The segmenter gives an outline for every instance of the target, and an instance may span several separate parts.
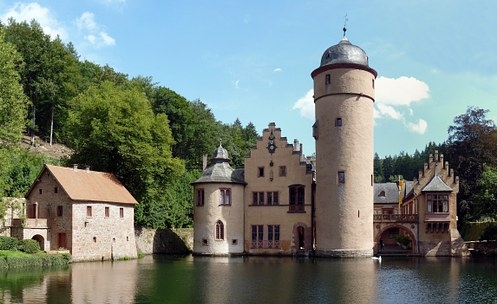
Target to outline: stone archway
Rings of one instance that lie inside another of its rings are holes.
[[[311,249],[311,242],[310,229],[304,223],[298,222],[300,223],[295,223],[293,227],[293,247],[294,252],[305,252]]]
[[[32,237],[33,240],[37,241],[40,247],[40,249],[44,251],[45,247],[44,249],[44,244],[45,240],[44,240],[43,236],[42,236],[38,234],[37,234]]]
[[[385,227],[376,235],[375,240],[376,248],[375,252],[378,254],[405,255],[415,254],[417,246],[417,241],[415,236],[412,231],[404,226],[400,225],[390,225]]]

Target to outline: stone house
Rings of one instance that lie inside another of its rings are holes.
[[[419,172],[418,178],[412,181],[400,181],[396,183],[385,183],[375,184],[374,210],[375,242],[376,252],[381,253],[395,252],[399,253],[426,256],[467,256],[469,252],[457,228],[457,205],[456,201],[459,190],[459,184],[458,177],[454,175],[454,170],[449,168],[449,163],[444,160],[444,156],[436,151],[430,155],[428,161]],[[406,244],[399,250],[398,241],[399,234],[404,237]]]
[[[115,176],[109,173],[92,171],[88,169],[79,169],[76,164],[73,168],[45,165],[26,195],[26,220],[18,219],[13,221],[12,236],[21,239],[36,239],[43,250],[48,251],[67,249],[72,255],[72,261],[95,260],[106,260],[130,258],[136,258],[137,254],[134,230],[134,206],[138,203]]]

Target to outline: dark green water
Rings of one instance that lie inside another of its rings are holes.
[[[143,259],[132,261],[81,263],[73,264],[67,269],[55,270],[43,272],[37,271],[12,272],[0,273],[0,303],[258,303],[471,303],[497,303],[497,259],[410,258],[383,258],[381,264],[371,259],[308,259],[245,257],[227,258],[148,256]]]

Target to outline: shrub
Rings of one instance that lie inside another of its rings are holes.
[[[30,254],[33,254],[38,252],[41,250],[39,244],[36,240],[30,239],[26,239],[22,240],[19,240],[17,245],[17,249],[20,251]]]
[[[17,247],[17,239],[10,237],[4,236],[0,236],[0,250],[10,250],[15,251]]]
[[[395,240],[400,244],[407,247],[410,245],[410,241],[411,242],[409,237],[405,235],[401,234],[398,234],[394,236]]]
[[[481,237],[480,236],[480,240],[497,240],[497,223],[492,223],[486,227]]]

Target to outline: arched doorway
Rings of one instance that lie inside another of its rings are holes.
[[[298,250],[304,250],[305,248],[305,228],[302,226],[298,226],[297,229],[298,248]]]
[[[42,236],[38,234],[34,236],[31,238],[39,243],[40,249],[44,251],[44,240],[43,236]]]
[[[393,225],[385,228],[378,236],[376,240],[375,239],[377,246],[376,250],[377,254],[382,255],[407,255],[414,254],[416,246],[416,241],[415,237],[411,231],[405,227],[398,225]]]

